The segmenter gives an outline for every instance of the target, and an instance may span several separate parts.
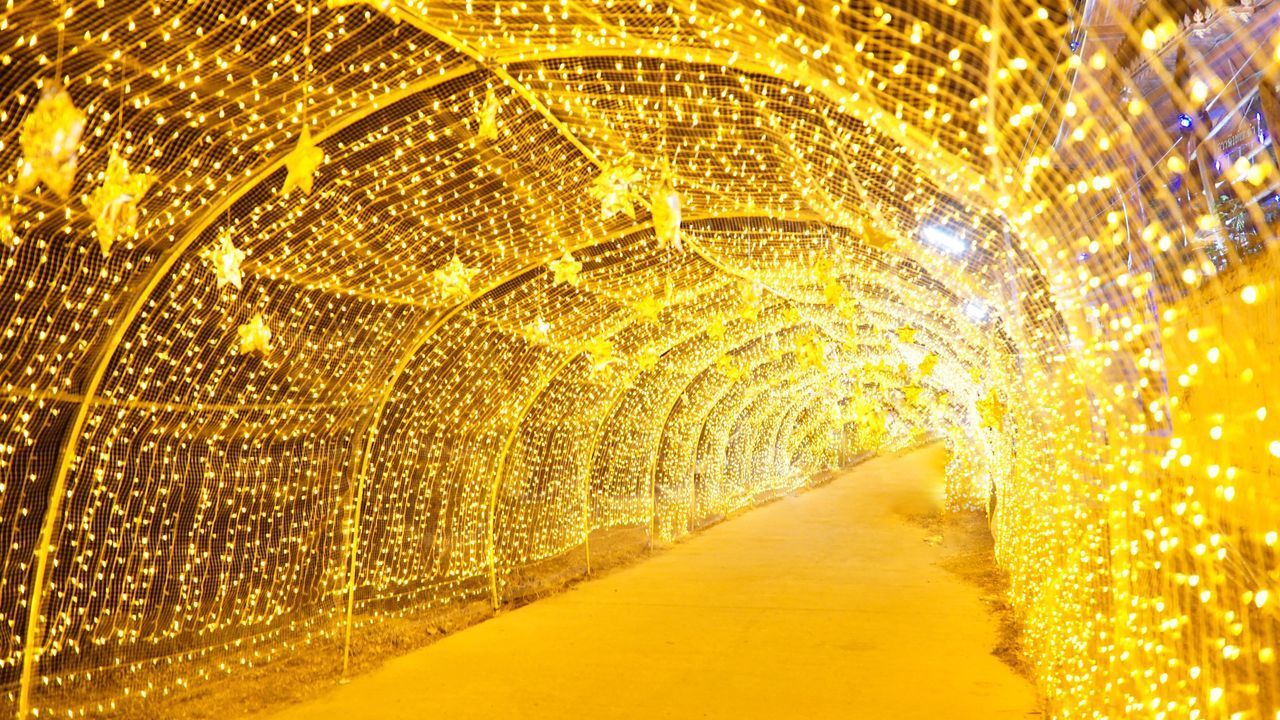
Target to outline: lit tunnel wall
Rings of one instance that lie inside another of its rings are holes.
[[[357,651],[432,608],[521,601],[605,558],[669,541],[778,494],[852,458],[941,437],[949,449],[948,503],[994,510],[991,521],[1039,686],[1054,717],[1280,718],[1277,628],[1280,436],[1273,411],[1277,288],[1269,203],[1278,180],[1265,122],[1276,117],[1274,14],[1268,7],[1204,5],[1196,18],[1115,3],[943,2],[435,2],[311,3],[12,0],[0,15],[0,204],[3,418],[0,446],[0,682],[17,717],[128,714],[226,676],[229,682],[306,657],[336,676]],[[1236,129],[1256,118],[1260,143],[1241,151]]]

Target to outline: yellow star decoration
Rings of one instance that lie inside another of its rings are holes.
[[[400,21],[399,9],[393,0],[328,0],[328,7],[333,9],[350,6],[361,5],[367,5],[373,9],[388,17],[398,24]]]
[[[917,403],[924,388],[915,384],[902,387],[901,389],[905,398],[906,402],[913,405]]]
[[[529,330],[529,335],[534,339],[540,342],[548,342],[550,335],[551,325],[541,317],[537,317]]]
[[[642,321],[649,322],[656,322],[665,307],[665,303],[651,295],[631,306],[633,310]]]
[[[477,133],[478,138],[489,141],[495,140],[498,136],[497,118],[501,104],[498,100],[494,89],[490,88],[486,92],[485,101],[480,114],[481,121]]]
[[[847,295],[843,295],[836,303],[837,314],[843,319],[847,320],[851,320],[856,316],[858,308],[858,303],[851,297]]]
[[[654,231],[660,248],[670,247],[679,252],[683,252],[683,244],[681,234],[681,203],[679,194],[674,190],[674,177],[667,162],[664,158],[659,165],[659,178],[653,187],[651,200]]]
[[[800,320],[800,313],[794,306],[788,306],[783,310],[782,315],[785,322],[790,325],[797,324]]]
[[[921,377],[927,377],[932,374],[939,360],[938,356],[934,353],[930,353],[922,358],[919,364],[918,369]]]
[[[825,284],[823,289],[825,302],[831,305],[835,305],[843,299],[845,293],[845,289],[842,283],[835,279],[830,279]]]
[[[899,342],[905,344],[910,344],[915,342],[916,328],[909,326],[902,326],[896,330],[896,335]]]
[[[706,329],[706,334],[711,340],[720,341],[725,337],[726,329],[723,320],[716,316],[708,325]]]
[[[726,354],[719,357],[716,362],[716,368],[718,372],[731,382],[737,382],[745,376],[745,369],[738,364],[732,356]]]
[[[554,275],[554,283],[566,283],[576,288],[580,281],[579,274],[583,267],[582,263],[574,258],[571,253],[566,252],[563,256],[547,265]]]
[[[983,369],[979,366],[976,365],[969,368],[969,374],[974,383],[980,383],[983,379]]]
[[[312,192],[314,175],[318,167],[323,163],[325,155],[323,150],[313,143],[309,126],[304,126],[294,148],[285,158],[285,163],[287,170],[287,175],[282,188],[282,193],[287,195],[295,187],[301,190],[305,196]]]
[[[649,349],[644,352],[635,358],[634,362],[637,367],[642,370],[649,370],[655,368],[660,357],[654,349]]]
[[[468,297],[471,293],[471,281],[480,270],[466,267],[458,256],[454,255],[446,265],[434,272],[434,277],[445,299],[449,300]]]
[[[271,352],[270,344],[272,337],[272,332],[266,323],[262,313],[258,313],[247,323],[240,325],[238,329],[239,337],[239,351],[243,356],[257,351],[261,353],[264,357]]]
[[[821,258],[814,263],[811,269],[811,272],[816,282],[824,285],[833,279],[833,274],[834,264],[829,258]]]
[[[986,396],[978,400],[975,405],[984,427],[998,429],[1001,425],[1006,412],[1006,405],[999,397],[996,391],[993,387],[988,392]]]
[[[634,186],[642,180],[642,175],[634,166],[629,157],[625,157],[616,163],[608,164],[603,167],[601,173],[587,191],[592,197],[600,201],[602,218],[607,220],[621,213],[631,218],[635,218],[635,191]]]
[[[20,243],[20,239],[17,233],[14,219],[14,215],[25,210],[24,206],[20,205],[15,202],[11,206],[9,210],[4,211],[0,211],[0,243],[12,247],[17,247]]]
[[[19,139],[23,155],[16,187],[19,192],[27,192],[42,182],[59,197],[65,199],[70,192],[74,181],[81,137],[85,126],[85,115],[74,104],[70,96],[59,82],[54,81],[46,84],[34,109],[23,123]]]
[[[235,247],[229,229],[223,229],[219,234],[219,241],[217,245],[208,247],[199,256],[208,262],[215,275],[219,288],[229,284],[238,289],[242,289],[242,275],[241,264],[246,256],[245,252]]]
[[[139,202],[154,182],[153,176],[145,173],[129,174],[127,162],[113,149],[110,155],[102,184],[88,198],[86,205],[94,220],[99,245],[104,256],[108,255],[116,239],[122,236],[132,236],[136,231]]]
[[[945,409],[950,403],[950,393],[944,390],[936,393],[935,399],[935,403],[938,408]]]
[[[604,370],[613,363],[613,343],[605,338],[596,338],[587,344],[584,349],[593,372],[599,372]]]

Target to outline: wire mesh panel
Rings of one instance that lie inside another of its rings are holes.
[[[1280,711],[1277,659],[1280,523],[1275,244],[1280,13],[1269,2],[851,2],[333,1],[164,3],[13,0],[0,11],[0,524],[0,679],[11,714],[26,716],[210,716],[307,691],[461,626],[806,483],[849,458],[939,438],[949,447],[947,503],[987,510],[1037,682],[1054,717],[1275,718]]]

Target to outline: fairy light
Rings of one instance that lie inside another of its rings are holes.
[[[1264,211],[1229,214],[1230,199],[1201,197],[1220,140],[1181,109],[1253,92],[1187,47],[1185,85],[1145,98],[1117,98],[1117,80],[1142,67],[1173,67],[1182,31],[1170,21],[1133,29],[1121,47],[1056,47],[1076,18],[1051,2],[970,17],[955,2],[925,6],[702,1],[673,15],[665,5],[392,0],[283,4],[252,0],[208,8],[112,0],[96,4],[11,2],[1,14],[0,253],[4,253],[0,497],[9,531],[0,604],[0,661],[19,712],[67,718],[152,702],[252,667],[338,647],[420,609],[491,595],[501,605],[517,578],[590,545],[592,533],[634,527],[662,544],[865,451],[896,450],[933,435],[948,446],[947,504],[988,510],[1037,683],[1053,717],[1275,717],[1277,499],[1276,267]],[[1276,176],[1269,154],[1222,162],[1230,190],[1247,202]],[[1270,56],[1270,39],[1243,34],[1218,8],[1195,33],[1237,32],[1228,40]],[[1205,239],[1249,234],[1261,237],[1223,260]]]

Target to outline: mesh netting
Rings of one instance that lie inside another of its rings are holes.
[[[897,0],[891,3],[460,1],[142,3],[131,0],[10,0],[0,15],[0,233],[3,242],[0,443],[0,682],[19,717],[192,713],[182,702],[199,685],[254,696],[266,671],[327,682],[436,634],[806,484],[821,470],[937,437],[949,446],[948,503],[988,510],[1036,677],[1055,717],[1279,718],[1280,436],[1269,399],[1277,390],[1276,156],[1269,128],[1279,125],[1277,12],[1269,2],[1095,0],[1079,4]]]

